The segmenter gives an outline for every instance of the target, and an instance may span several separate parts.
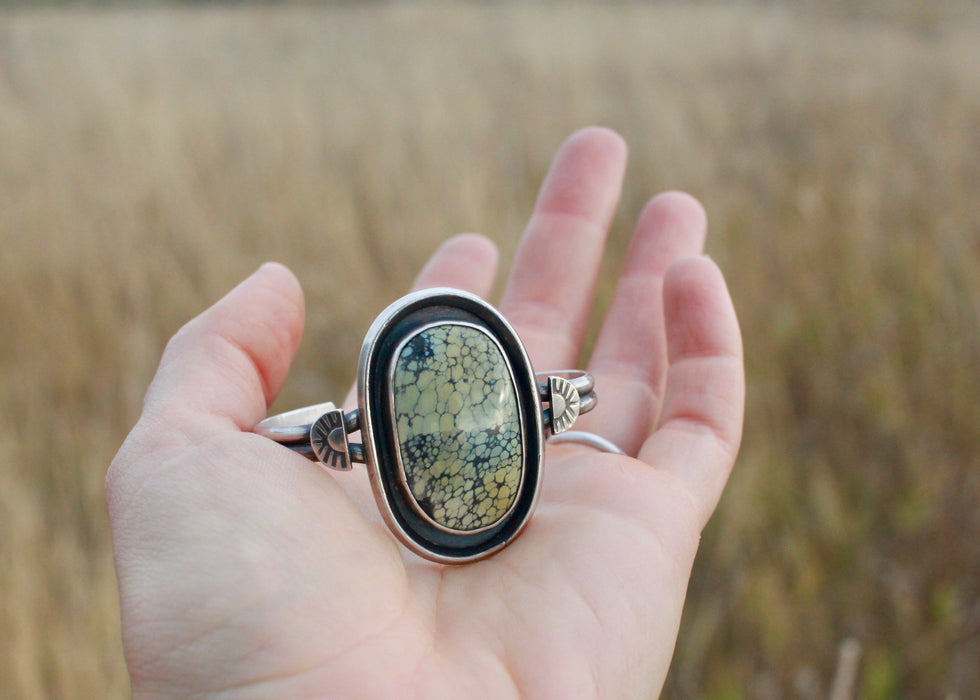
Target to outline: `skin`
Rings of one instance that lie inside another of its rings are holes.
[[[744,400],[743,361],[738,323],[721,272],[701,253],[707,224],[702,207],[688,195],[668,192],[652,199],[639,216],[631,248],[588,368],[596,377],[600,406],[575,424],[619,443],[630,456],[609,455],[583,446],[549,446],[538,509],[522,536],[496,556],[470,565],[447,567],[423,561],[397,545],[380,520],[364,472],[330,474],[283,447],[250,433],[283,385],[304,328],[304,303],[299,283],[283,266],[267,264],[186,326],[168,344],[138,422],[109,469],[106,484],[120,590],[125,653],[136,697],[295,698],[628,698],[655,697],[662,687],[675,643],[690,572],[702,529],[715,508],[739,448]],[[521,335],[537,370],[576,367],[607,231],[619,200],[627,147],[616,133],[593,127],[574,134],[557,153],[525,232],[499,307]],[[470,234],[449,239],[428,261],[414,286],[452,286],[485,295],[491,288],[498,254],[488,239]]]

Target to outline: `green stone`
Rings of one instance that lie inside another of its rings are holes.
[[[420,510],[437,524],[454,531],[472,531],[492,526],[508,513],[520,492],[523,468],[522,424],[513,380],[500,348],[488,334],[474,327],[455,324],[444,324],[422,330],[409,339],[394,360],[392,389],[396,438],[408,489]]]

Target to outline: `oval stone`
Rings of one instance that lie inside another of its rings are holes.
[[[417,509],[436,525],[454,531],[470,532],[494,526],[512,509],[521,489],[524,466],[522,423],[513,378],[500,347],[486,332],[469,325],[447,323],[423,329],[407,339],[393,359],[392,386],[395,433],[405,483]]]

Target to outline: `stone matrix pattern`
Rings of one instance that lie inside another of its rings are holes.
[[[408,487],[420,509],[437,524],[454,531],[473,531],[491,526],[509,512],[520,490],[523,466],[522,425],[514,385],[501,350],[487,334],[470,326],[446,324],[425,329],[409,339],[394,362],[392,389],[397,440]]]

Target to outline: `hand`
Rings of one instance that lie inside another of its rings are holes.
[[[599,407],[575,424],[620,444],[629,456],[616,456],[578,445],[549,446],[539,506],[526,530],[512,545],[489,559],[455,568],[424,562],[397,545],[380,520],[363,473],[329,474],[280,445],[250,433],[282,386],[304,326],[303,296],[294,277],[282,266],[266,265],[176,335],[166,349],[140,419],[108,471],[107,492],[121,596],[124,644],[135,695],[146,697],[580,698],[653,697],[662,687],[674,646],[685,593],[701,530],[716,506],[740,442],[744,387],[739,329],[721,273],[701,252],[706,224],[702,208],[687,195],[671,193],[653,199],[640,216],[629,254],[588,368],[596,376]],[[537,370],[576,367],[609,222],[618,200],[626,157],[622,139],[601,128],[577,133],[562,147],[542,188],[499,307],[517,329]],[[486,238],[470,235],[451,239],[433,255],[415,286],[451,286],[486,295],[494,274],[496,251]]]

